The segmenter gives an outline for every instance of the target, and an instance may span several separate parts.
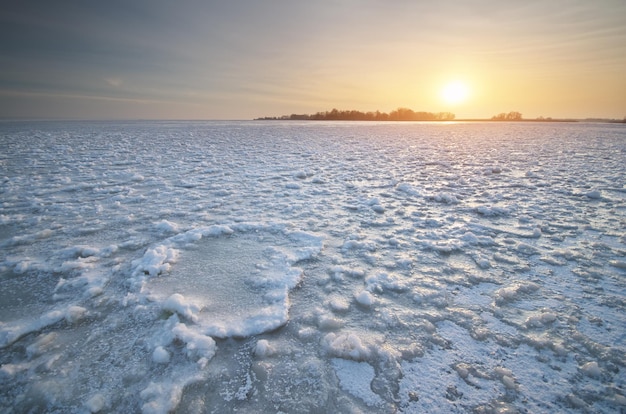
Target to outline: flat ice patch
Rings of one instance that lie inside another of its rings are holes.
[[[259,272],[257,265],[262,262],[264,246],[250,240],[221,237],[219,238],[205,238],[180,254],[170,273],[151,280],[147,287],[151,294],[160,300],[164,300],[177,293],[201,307],[201,311],[217,319],[231,319],[235,316],[263,306],[263,297],[253,290],[249,280],[251,276]]]
[[[302,234],[294,240],[289,240],[288,236],[269,239],[284,244],[299,245],[297,249],[281,248],[261,237],[237,233],[233,235],[204,237],[177,250],[174,260],[167,267],[168,271],[149,279],[142,290],[153,300],[159,302],[165,311],[176,313],[184,319],[199,325],[205,334],[216,337],[244,337],[277,329],[288,321],[289,300],[288,294],[301,280],[302,270],[292,265],[315,255],[321,248],[321,239],[310,235],[307,241],[314,243],[302,245]],[[175,242],[182,237],[174,237]]]
[[[360,362],[338,358],[332,358],[332,365],[339,380],[340,387],[344,390],[361,400],[371,407],[380,407],[385,403],[380,396],[372,391],[371,387],[371,383],[374,378],[375,372],[374,367],[365,362]]]

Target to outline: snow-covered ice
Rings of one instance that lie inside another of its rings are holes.
[[[302,412],[458,413],[625,412],[626,404],[626,129],[620,124],[551,123],[165,122],[0,122],[0,412],[140,412],[147,413]]]

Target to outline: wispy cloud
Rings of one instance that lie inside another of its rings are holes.
[[[104,79],[107,84],[116,88],[118,88],[123,85],[123,80],[120,78],[106,78]]]

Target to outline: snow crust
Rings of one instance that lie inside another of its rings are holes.
[[[0,412],[400,412],[404,413],[619,412],[626,410],[626,306],[626,131],[621,125],[597,124],[242,122],[1,122],[0,127],[0,371]]]

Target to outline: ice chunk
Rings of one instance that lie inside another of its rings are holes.
[[[31,267],[32,263],[30,260],[22,260],[16,264],[13,270],[16,274],[23,274],[27,272],[32,266]]]
[[[272,355],[276,353],[276,349],[271,345],[270,344],[268,340],[262,339],[258,341],[257,342],[254,352],[256,356],[260,358],[264,358]]]
[[[373,306],[375,302],[375,298],[371,293],[366,290],[361,290],[355,294],[355,298],[358,303],[362,306],[369,308]]]
[[[216,343],[211,337],[195,331],[183,323],[177,323],[172,330],[174,336],[186,344],[187,355],[191,358],[205,358],[209,360],[214,356],[216,349]]]
[[[177,314],[189,320],[194,322],[198,320],[197,312],[200,310],[198,306],[185,299],[183,295],[176,293],[168,297],[162,305],[163,309]]]
[[[436,202],[447,204],[455,204],[459,203],[459,202],[458,198],[454,194],[446,192],[442,192],[429,197],[428,198]]]
[[[585,193],[585,196],[591,199],[596,199],[594,200],[600,199],[602,198],[602,194],[600,190],[596,189],[595,189]]]
[[[590,377],[596,378],[600,378],[602,374],[602,370],[601,369],[596,361],[592,361],[584,364],[581,369],[584,374]]]
[[[408,183],[401,183],[396,186],[396,190],[400,192],[402,192],[410,196],[418,197],[422,195],[421,194],[420,191]]]
[[[612,266],[622,270],[626,270],[626,261],[620,260],[610,260],[609,263]]]
[[[320,331],[318,329],[311,327],[305,327],[307,328],[303,328],[298,331],[298,337],[302,340],[308,341],[313,339],[318,335]]]
[[[142,412],[145,414],[167,414],[177,407],[181,399],[183,390],[181,386],[177,384],[167,383],[167,384],[151,382],[139,395],[143,400],[147,401],[142,406]]]
[[[372,206],[371,204],[371,209],[375,212],[381,214],[385,212],[385,208],[380,204],[373,204]]]
[[[469,245],[487,246],[496,245],[495,241],[490,236],[484,236],[480,235],[478,236],[473,233],[468,231],[459,238]]]
[[[511,213],[511,209],[506,207],[492,206],[483,206],[476,207],[475,211],[480,214],[487,217],[507,216]]]
[[[572,407],[577,408],[583,408],[587,407],[587,405],[584,401],[584,400],[572,393],[571,393],[567,395],[567,400]]]
[[[27,354],[29,358],[39,355],[54,347],[58,334],[55,332],[51,332],[49,333],[40,335],[35,342],[28,346],[26,349]]]
[[[162,364],[166,364],[169,363],[170,359],[170,353],[165,349],[161,346],[159,346],[154,349],[152,356],[152,360],[156,363]]]
[[[134,275],[146,274],[145,275],[155,276],[161,273],[169,271],[173,262],[177,259],[179,251],[173,248],[163,245],[159,245],[146,251],[142,259],[132,261],[135,268]]]
[[[512,371],[506,368],[502,367],[495,367],[494,372],[495,376],[498,377],[503,384],[507,389],[515,390],[517,388]]]
[[[346,299],[342,297],[338,296],[335,296],[330,299],[329,304],[330,307],[334,312],[339,313],[343,313],[348,311],[350,307],[350,302]]]
[[[517,387],[513,378],[507,375],[503,375],[505,376],[502,376],[501,381],[506,388],[508,389],[515,390]]]
[[[393,273],[382,272],[375,275],[368,276],[365,280],[366,287],[368,291],[381,293],[387,290],[398,292],[403,292],[408,290],[408,282],[398,275]]]
[[[42,315],[38,318],[33,320],[20,320],[6,324],[0,323],[0,348],[10,345],[29,333],[36,332],[44,328],[55,324],[65,319],[69,321],[73,319],[74,311],[72,310],[74,307],[70,306],[69,308],[52,310]],[[79,307],[74,308],[79,310]]]
[[[525,324],[528,327],[540,327],[544,325],[549,324],[553,322],[557,319],[557,315],[553,311],[545,310],[540,313],[532,315],[526,319]]]
[[[339,329],[344,326],[344,321],[338,318],[328,315],[320,315],[318,322],[318,327],[322,330],[328,331],[331,330],[335,330]]]
[[[362,241],[351,239],[344,242],[342,249],[343,251],[360,250],[365,250],[371,252],[377,251],[377,247],[375,243],[371,241]]]
[[[524,294],[533,292],[539,290],[539,285],[532,282],[521,282],[513,285],[496,290],[494,294],[496,304],[501,305],[507,302],[517,300],[519,296]]]
[[[84,317],[87,312],[87,309],[83,307],[79,306],[71,306],[66,310],[65,314],[65,318],[67,322],[71,324],[75,323],[79,321]]]
[[[160,231],[164,233],[174,233],[179,231],[179,227],[177,224],[167,220],[163,220],[157,223],[156,224],[156,228]]]
[[[361,339],[355,333],[340,333],[342,334],[328,333],[322,340],[322,348],[330,355],[346,359],[351,359],[357,361],[361,361],[369,359],[371,352],[370,348],[362,343]]]

